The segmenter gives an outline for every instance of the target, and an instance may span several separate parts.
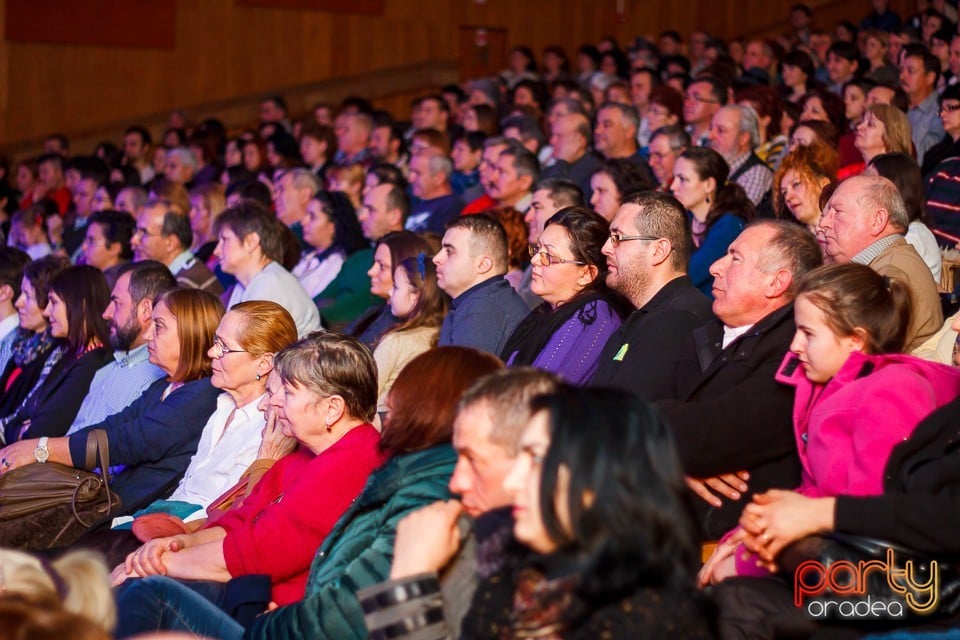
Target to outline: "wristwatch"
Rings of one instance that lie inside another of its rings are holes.
[[[34,451],[34,456],[37,463],[46,463],[49,457],[49,452],[47,447],[48,437],[40,437],[38,444]]]

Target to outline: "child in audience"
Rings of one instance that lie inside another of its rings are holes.
[[[386,398],[396,378],[407,363],[420,354],[436,346],[440,327],[447,312],[447,299],[437,284],[435,267],[426,253],[420,252],[417,256],[402,260],[393,272],[393,283],[388,304],[394,317],[400,320],[400,324],[381,337],[374,351],[378,372],[378,412],[386,411]]]
[[[808,497],[882,494],[884,468],[894,446],[907,439],[923,418],[960,395],[960,370],[901,354],[910,316],[910,294],[906,284],[883,277],[862,264],[824,266],[808,274],[800,283],[795,308],[797,331],[776,379],[796,388],[794,415],[796,441],[802,466],[801,483],[797,492]],[[742,532],[739,528],[727,536],[700,573],[701,584],[715,583],[733,575],[758,575],[766,572],[741,545]]]

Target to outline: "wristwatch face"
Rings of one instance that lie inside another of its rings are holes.
[[[38,463],[44,463],[48,460],[49,452],[46,446],[39,446],[35,449],[34,454],[35,458]]]

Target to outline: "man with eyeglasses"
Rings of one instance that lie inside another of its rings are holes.
[[[708,147],[711,123],[714,115],[728,100],[728,89],[723,80],[710,76],[700,76],[686,90],[683,106],[684,119],[687,123],[687,132],[695,146]]]
[[[676,354],[696,328],[713,318],[710,301],[692,283],[686,274],[692,242],[685,208],[670,194],[649,192],[632,196],[621,205],[610,227],[610,236],[603,248],[608,267],[607,285],[628,299],[636,309],[608,341],[600,358],[598,369],[590,383],[596,386],[613,386],[648,398],[664,384],[672,370]]]
[[[680,125],[669,125],[655,130],[652,135],[649,146],[649,163],[658,185],[657,191],[669,193],[673,177],[674,164],[678,156],[691,145],[690,137]]]
[[[960,156],[960,84],[954,84],[945,88],[939,99],[939,115],[945,134],[941,140],[927,151],[922,164],[922,172],[925,177],[929,176],[937,166],[946,159]],[[960,35],[956,40],[960,43]]]
[[[166,265],[177,279],[178,283],[184,287],[200,289],[217,296],[223,294],[223,289],[216,277],[202,261],[196,259],[189,249],[192,243],[192,231],[188,216],[182,213],[168,201],[162,199],[149,202],[143,207],[137,217],[137,226],[131,241],[135,260],[155,260]]]

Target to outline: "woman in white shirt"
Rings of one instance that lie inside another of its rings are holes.
[[[299,337],[304,337],[321,326],[319,312],[314,302],[294,276],[282,266],[283,251],[282,226],[274,214],[255,201],[245,200],[224,211],[214,224],[218,240],[214,253],[219,260],[223,271],[236,277],[237,281],[226,308],[231,309],[238,303],[251,300],[267,300],[275,302],[289,311],[296,324]]]
[[[274,355],[297,339],[296,327],[290,314],[276,303],[267,301],[251,301],[238,304],[224,315],[216,331],[213,346],[207,351],[212,361],[212,385],[223,390],[199,440],[198,448],[176,490],[165,500],[158,500],[133,516],[164,512],[188,521],[206,517],[205,508],[225,491],[235,484],[257,455],[265,420],[258,406],[264,395],[268,376],[272,370]],[[115,520],[115,528],[128,528],[131,517]]]

